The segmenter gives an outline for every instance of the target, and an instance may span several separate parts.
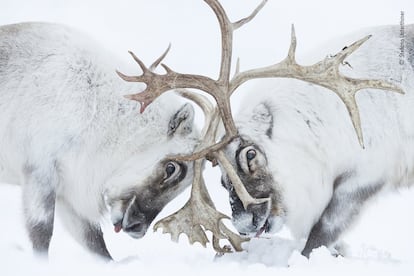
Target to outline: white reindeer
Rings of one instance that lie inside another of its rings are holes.
[[[0,27],[0,181],[21,184],[23,191],[23,206],[26,225],[35,253],[47,254],[53,230],[55,207],[60,211],[65,225],[74,238],[91,251],[106,258],[111,258],[105,245],[100,225],[109,204],[111,211],[111,219],[117,233],[122,229],[134,238],[141,238],[155,217],[168,202],[191,183],[194,162],[177,162],[167,159],[171,154],[191,152],[197,143],[197,132],[193,127],[194,110],[189,104],[181,105],[175,96],[165,96],[156,101],[144,114],[140,114],[139,105],[135,102],[124,98],[121,93],[138,89],[126,83],[117,76],[113,68],[124,66],[103,51],[82,34],[63,26],[44,23],[23,23]]]
[[[344,75],[356,78],[369,78],[391,80],[400,84],[406,95],[371,89],[358,93],[357,102],[360,111],[365,150],[358,142],[347,111],[340,99],[322,87],[291,79],[262,80],[250,92],[235,119],[239,135],[226,149],[226,155],[232,163],[248,192],[255,198],[271,198],[271,205],[263,204],[249,210],[245,210],[224,169],[221,183],[229,192],[233,222],[239,233],[259,235],[264,231],[277,231],[283,222],[289,227],[296,238],[308,240],[302,253],[308,257],[313,249],[323,245],[332,247],[339,240],[341,233],[349,227],[367,202],[381,191],[412,185],[414,177],[414,25],[406,26],[403,38],[399,26],[390,26],[368,29],[336,42],[336,46],[344,45],[367,34],[372,34],[371,38],[347,59],[347,63],[341,69]]]
[[[176,240],[182,232],[188,236],[191,243],[198,242],[204,245],[209,241],[204,231],[212,231],[213,248],[219,252],[228,252],[231,248],[220,246],[219,239],[227,239],[236,251],[243,250],[242,243],[247,240],[232,233],[221,221],[226,216],[216,211],[205,187],[202,175],[202,158],[220,165],[222,172],[222,184],[229,192],[233,223],[241,234],[260,236],[265,231],[276,231],[284,223],[290,228],[297,239],[308,239],[302,253],[308,256],[313,248],[323,245],[333,245],[358,214],[367,201],[382,191],[412,184],[414,174],[414,125],[412,121],[414,114],[414,25],[372,28],[336,42],[335,50],[327,50],[332,54],[311,65],[299,65],[296,59],[296,37],[293,26],[290,46],[287,57],[281,61],[264,67],[241,71],[238,62],[234,75],[231,71],[234,32],[255,17],[268,0],[263,0],[249,16],[232,23],[219,0],[204,0],[217,17],[221,33],[222,50],[219,74],[217,79],[202,75],[178,73],[164,64],[165,74],[153,74],[134,56],[144,73],[137,76],[120,75],[125,81],[142,82],[148,86],[141,92],[130,96],[145,108],[161,94],[173,88],[185,89],[180,92],[198,104],[205,114],[205,125],[201,133],[201,142],[190,155],[178,156],[175,160],[195,160],[191,198],[180,210],[156,224],[155,228],[161,227]],[[251,91],[235,123],[231,111],[230,96],[246,81],[265,78],[272,79],[258,81],[259,85]],[[206,98],[185,88],[202,90],[214,98],[215,106]],[[223,122],[224,134],[221,139],[217,139],[219,121]]]

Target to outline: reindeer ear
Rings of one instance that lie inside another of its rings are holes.
[[[186,103],[172,116],[169,122],[167,135],[170,137],[177,134],[182,135],[187,135],[191,133],[192,131],[194,120],[194,109],[192,105],[188,103]]]
[[[261,103],[254,108],[253,111],[252,121],[254,122],[254,128],[261,133],[267,134],[266,135],[270,138],[272,138],[273,130],[273,115],[271,109],[269,105],[265,103]]]

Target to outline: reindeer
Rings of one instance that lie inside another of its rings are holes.
[[[284,223],[298,241],[304,240],[302,254],[308,257],[314,248],[328,246],[334,254],[346,255],[340,241],[341,235],[351,226],[365,206],[374,198],[384,192],[411,185],[414,180],[414,157],[413,140],[414,128],[411,122],[414,115],[412,102],[414,83],[413,56],[408,56],[401,62],[399,54],[400,26],[385,26],[366,30],[372,37],[346,61],[348,65],[342,66],[341,71],[346,76],[363,77],[392,80],[400,85],[407,94],[403,96],[369,89],[358,95],[358,108],[361,115],[361,127],[363,135],[358,143],[345,108],[338,98],[326,93],[324,88],[292,79],[263,81],[253,88],[241,105],[241,112],[235,117],[239,135],[223,150],[249,193],[255,198],[270,198],[271,204],[245,210],[239,196],[235,193],[225,169],[222,170],[222,184],[229,193],[233,223],[239,233],[252,236],[259,236],[264,232],[276,232]],[[408,52],[414,52],[414,25],[408,25],[406,34]],[[362,36],[360,31],[351,37]]]
[[[191,153],[198,142],[198,131],[193,127],[194,111],[190,103],[183,104],[177,95],[166,95],[157,100],[144,114],[140,114],[138,104],[124,97],[120,92],[131,90],[131,86],[120,79],[112,68],[123,65],[81,33],[61,25],[42,23],[23,23],[0,26],[0,182],[18,183],[22,186],[24,216],[27,230],[35,253],[46,256],[52,236],[55,208],[59,213],[66,228],[75,239],[92,252],[107,259],[111,258],[104,241],[100,225],[109,207],[111,220],[117,233],[122,230],[134,238],[141,238],[146,232],[147,228],[163,207],[191,183],[194,162],[177,162],[168,158],[168,156],[184,152]],[[155,69],[165,54],[152,65],[151,70]]]
[[[287,57],[283,61],[266,67],[242,71],[238,60],[234,75],[231,76],[233,32],[254,18],[267,1],[263,1],[249,16],[232,23],[218,0],[203,0],[214,12],[220,24],[222,47],[220,71],[218,80],[205,76],[178,73],[164,64],[165,74],[153,74],[138,57],[131,53],[144,72],[141,76],[119,75],[125,80],[131,82],[144,82],[147,86],[145,90],[129,97],[139,102],[144,109],[159,96],[170,89],[179,89],[181,94],[197,103],[205,113],[205,125],[201,133],[202,141],[191,155],[181,154],[173,158],[178,161],[195,161],[191,196],[187,204],[177,212],[155,224],[155,229],[162,228],[176,240],[181,233],[186,233],[191,243],[199,242],[205,246],[208,241],[205,231],[211,231],[214,250],[227,253],[232,248],[218,244],[221,239],[227,239],[236,251],[242,250],[242,244],[251,236],[259,236],[264,232],[275,232],[283,224],[287,224],[297,239],[308,239],[302,253],[308,257],[313,248],[323,245],[332,245],[339,239],[340,235],[352,222],[369,199],[386,189],[406,185],[412,182],[414,154],[412,145],[414,129],[409,119],[413,116],[412,93],[414,85],[413,56],[399,58],[400,34],[398,27],[385,27],[369,30],[370,34],[345,47],[335,55],[329,55],[321,61],[309,66],[299,65],[296,61],[296,35],[292,25],[291,42]],[[222,172],[222,184],[228,192],[232,211],[232,222],[242,237],[230,231],[221,220],[228,217],[215,210],[214,205],[206,190],[201,173],[203,160],[210,160],[214,165],[219,164]],[[251,79],[285,78],[282,80],[262,80],[259,86],[251,92],[235,123],[231,111],[230,98],[239,86]],[[414,26],[406,26],[407,52],[412,53],[414,49]],[[201,94],[196,93],[193,89],[200,90],[212,96],[216,102],[215,106]],[[224,135],[218,139],[219,122],[223,123]],[[356,92],[367,88],[366,94],[361,94],[356,104]],[[337,95],[327,93],[328,89]]]

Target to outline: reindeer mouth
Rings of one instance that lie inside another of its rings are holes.
[[[248,231],[239,231],[239,234],[242,236],[247,236],[251,238],[253,237],[255,238],[259,238],[263,233],[267,233],[271,231],[272,227],[272,222],[271,224],[272,219],[269,217],[268,217],[263,224],[256,232],[244,229]],[[257,230],[257,227],[253,227],[256,228]]]
[[[140,238],[144,236],[147,230],[148,226],[147,222],[143,219],[142,218],[140,219],[129,222],[124,222],[124,219],[121,220],[113,224],[114,226],[114,232],[117,233],[121,232],[121,230],[122,230],[129,235],[134,238]]]
[[[135,238],[139,238],[143,236],[146,231],[148,226],[147,219],[146,215],[140,210],[136,203],[136,196],[133,196],[126,207],[121,217],[122,210],[117,212],[116,211],[116,215],[113,220],[114,232],[118,234],[122,230]]]

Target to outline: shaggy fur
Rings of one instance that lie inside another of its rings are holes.
[[[189,104],[182,105],[175,96],[167,94],[156,101],[143,114],[139,114],[139,104],[124,98],[121,93],[131,93],[143,88],[138,84],[127,84],[116,75],[115,68],[126,70],[127,66],[114,59],[82,34],[63,26],[43,23],[24,23],[0,27],[0,181],[22,184],[24,211],[27,227],[35,252],[46,253],[51,239],[56,202],[68,229],[78,241],[97,254],[110,258],[103,239],[99,224],[107,210],[105,199],[111,208],[111,217],[117,231],[123,229],[134,237],[143,237],[148,226],[161,209],[192,181],[192,163],[172,164],[175,169],[174,175],[166,176],[165,168],[169,161],[164,157],[177,153],[190,153],[197,142],[197,132],[193,128],[194,110]],[[131,62],[132,72],[136,71],[136,65]]]

